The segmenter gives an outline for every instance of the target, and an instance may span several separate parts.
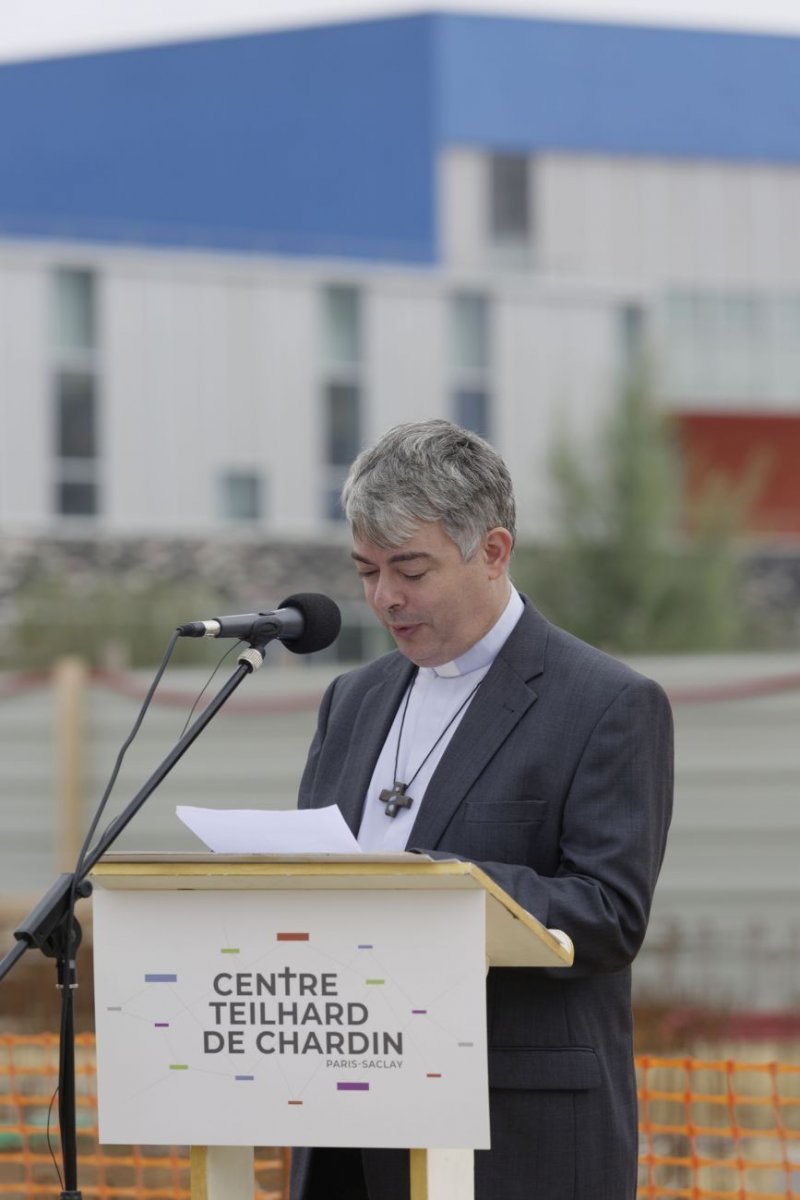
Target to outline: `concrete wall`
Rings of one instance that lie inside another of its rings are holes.
[[[634,664],[660,680],[673,697],[676,726],[676,799],[672,832],[645,945],[635,966],[638,995],[660,1003],[710,1003],[765,1010],[792,1009],[800,995],[800,806],[800,655],[643,659]],[[335,668],[297,667],[291,670],[269,667],[252,677],[161,786],[117,844],[119,849],[174,851],[198,849],[196,839],[176,820],[177,803],[215,807],[293,807],[320,693]],[[56,705],[49,687],[15,692],[11,676],[0,677],[0,788],[3,836],[0,848],[0,901],[17,909],[32,901],[67,863],[58,859],[66,840],[63,783],[54,735]],[[89,692],[86,709],[82,820],[85,826],[104,787],[118,749],[130,729],[149,676],[141,672],[122,681],[97,681]],[[154,706],[120,776],[108,816],[114,815],[136,792],[180,734],[193,698],[205,680],[199,672],[176,672],[169,675],[162,703]]]

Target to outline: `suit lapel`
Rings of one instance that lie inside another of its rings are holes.
[[[356,727],[351,731],[348,751],[341,778],[346,781],[346,786],[340,786],[337,796],[337,803],[353,833],[357,835],[368,788],[376,763],[404,694],[417,668],[399,653],[388,660],[384,676],[366,692],[362,700]]]
[[[407,843],[409,847],[435,847],[467,792],[501,745],[512,733],[524,715],[537,699],[537,694],[529,682],[543,672],[548,623],[526,602],[525,611],[486,675],[432,777]]]

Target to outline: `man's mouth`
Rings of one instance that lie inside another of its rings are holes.
[[[390,626],[390,631],[394,634],[405,636],[420,626],[418,622],[408,622],[406,623],[392,623]]]

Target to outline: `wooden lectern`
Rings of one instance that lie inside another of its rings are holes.
[[[469,1200],[473,1195],[473,1149],[488,1146],[488,1087],[486,1071],[484,974],[488,966],[566,967],[573,961],[569,937],[545,928],[472,863],[410,855],[293,857],[200,854],[174,855],[107,855],[91,872],[96,895],[94,926],[99,1118],[101,1142],[191,1145],[192,1200],[253,1200],[253,1145],[342,1145],[411,1146],[411,1200]]]

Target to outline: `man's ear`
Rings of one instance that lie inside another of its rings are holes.
[[[484,559],[489,569],[489,577],[495,579],[506,573],[509,565],[513,542],[512,534],[503,527],[496,527],[488,531],[484,538],[483,547]]]

